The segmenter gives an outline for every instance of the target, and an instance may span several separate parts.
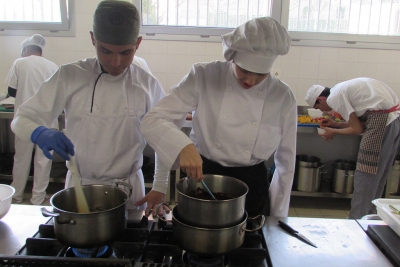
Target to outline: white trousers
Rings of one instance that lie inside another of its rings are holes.
[[[13,181],[11,184],[16,190],[13,198],[17,200],[22,200],[29,174],[32,158],[32,154],[35,144],[29,141],[22,140],[16,136],[15,139],[15,152],[13,170]],[[49,183],[50,174],[52,161],[46,158],[41,149],[36,145],[34,159],[34,171],[32,195],[30,200],[33,205],[40,205],[44,201],[46,194],[46,190]]]

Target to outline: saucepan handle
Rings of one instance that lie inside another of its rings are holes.
[[[253,232],[258,230],[262,228],[265,222],[265,217],[264,215],[257,215],[256,217],[248,218],[248,220],[255,220],[259,218],[261,216],[261,222],[259,226],[254,229],[247,229],[243,227],[241,230],[247,232]]]
[[[117,181],[115,182],[116,186],[122,185],[128,188],[129,190],[129,197],[127,198],[130,198],[132,194],[133,188],[130,184],[123,182]]]
[[[41,210],[43,216],[46,217],[55,217],[56,220],[58,224],[69,224],[74,225],[76,224],[76,220],[73,218],[68,218],[64,221],[61,221],[59,218],[60,214],[58,213],[48,211],[46,208],[42,207]]]
[[[165,203],[162,203],[158,205],[156,212],[158,219],[159,219],[164,222],[172,222],[172,220],[166,220],[162,217],[158,214],[160,213],[158,212],[161,207],[164,206],[168,207],[171,211],[172,209],[172,207]]]

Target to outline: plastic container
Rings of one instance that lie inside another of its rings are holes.
[[[312,118],[316,118],[321,117],[323,116],[323,112],[321,110],[312,108],[308,108],[307,111],[308,111],[308,115]]]
[[[326,130],[321,128],[317,128],[318,134],[321,135],[325,133],[326,131]]]
[[[390,228],[400,236],[400,215],[395,214],[389,206],[390,204],[399,210],[400,210],[400,199],[387,199],[379,198],[381,199],[376,199],[371,202],[377,207],[377,213],[380,218],[387,224],[391,227]]]

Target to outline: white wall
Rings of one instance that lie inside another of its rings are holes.
[[[296,96],[299,105],[307,105],[304,99],[305,93],[312,84],[319,84],[330,87],[339,82],[349,79],[363,76],[377,79],[389,84],[400,98],[400,50],[382,50],[293,46],[288,54],[278,58],[273,69],[281,69],[281,79],[289,85]],[[153,73],[160,81],[167,92],[174,85],[180,81],[189,70],[192,63],[216,60],[223,60],[222,53],[222,47],[220,43],[148,40],[144,39],[136,55],[145,59]],[[95,53],[91,42],[89,32],[92,28],[92,17],[99,0],[86,0],[84,1],[75,1],[75,6],[77,22],[76,37],[47,37],[47,45],[44,51],[44,56],[59,65],[64,64],[88,57],[93,57]],[[0,82],[4,80],[13,61],[20,56],[20,42],[28,36],[0,36]],[[0,92],[6,92],[7,86],[5,84],[0,88]]]

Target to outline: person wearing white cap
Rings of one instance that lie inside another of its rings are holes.
[[[37,92],[41,84],[53,74],[59,67],[53,62],[44,58],[41,53],[45,46],[46,42],[44,37],[38,34],[34,35],[24,40],[21,44],[21,58],[15,60],[6,78],[6,82],[8,85],[8,91],[9,95],[15,97],[15,103],[14,110],[17,111],[21,104],[25,102]],[[15,150],[13,170],[13,181],[11,184],[16,190],[13,199],[13,203],[22,203],[24,192],[27,182],[30,170],[32,157],[32,153],[35,146],[33,183],[32,194],[30,202],[35,205],[40,205],[47,201],[46,191],[49,181],[52,161],[45,157],[42,151],[31,142],[15,136]],[[51,128],[58,128],[58,121],[55,121]]]
[[[207,174],[227,175],[241,180],[248,185],[249,191],[246,197],[246,210],[250,216],[260,215],[287,216],[295,166],[297,107],[295,97],[288,86],[269,72],[278,56],[288,53],[291,43],[291,37],[282,25],[270,17],[262,17],[248,21],[231,32],[222,36],[223,53],[226,61],[215,61],[207,63],[197,63],[192,66],[190,72],[173,88],[171,93],[159,102],[154,109],[145,115],[141,125],[142,132],[149,144],[154,148],[165,165],[173,169],[180,167],[187,176],[200,181]],[[193,112],[192,127],[190,138],[180,130],[188,112]],[[273,155],[276,167],[271,184],[267,177],[267,169],[264,162]]]
[[[362,135],[354,178],[354,188],[349,219],[359,219],[365,215],[377,213],[375,207],[371,201],[382,197],[387,178],[397,153],[400,142],[400,116],[399,99],[392,89],[383,82],[365,77],[348,80],[337,84],[331,88],[315,85],[310,88],[305,97],[306,102],[311,106],[322,111],[336,111],[344,118],[345,122],[337,122],[330,119],[321,120],[321,127],[327,131],[321,135],[325,140],[332,140],[337,134],[350,135]]]
[[[38,93],[20,107],[11,125],[12,129],[20,138],[34,142],[43,150],[46,156],[51,157],[49,151],[54,151],[68,161],[72,155],[80,177],[80,181],[82,185],[97,184],[114,185],[120,181],[132,185],[132,195],[126,205],[128,210],[146,210],[146,214],[152,210],[155,216],[158,204],[165,202],[169,171],[160,165],[155,154],[156,170],[152,189],[145,197],[144,178],[141,168],[143,163],[143,153],[146,143],[139,129],[142,118],[165,94],[158,80],[146,71],[132,62],[142,39],[139,35],[140,17],[137,8],[129,1],[105,0],[98,3],[93,18],[93,29],[90,33],[92,43],[96,51],[96,57],[87,59],[64,65],[47,81],[40,88]],[[63,110],[65,112],[66,134],[48,128]],[[65,188],[75,186],[68,170]]]

